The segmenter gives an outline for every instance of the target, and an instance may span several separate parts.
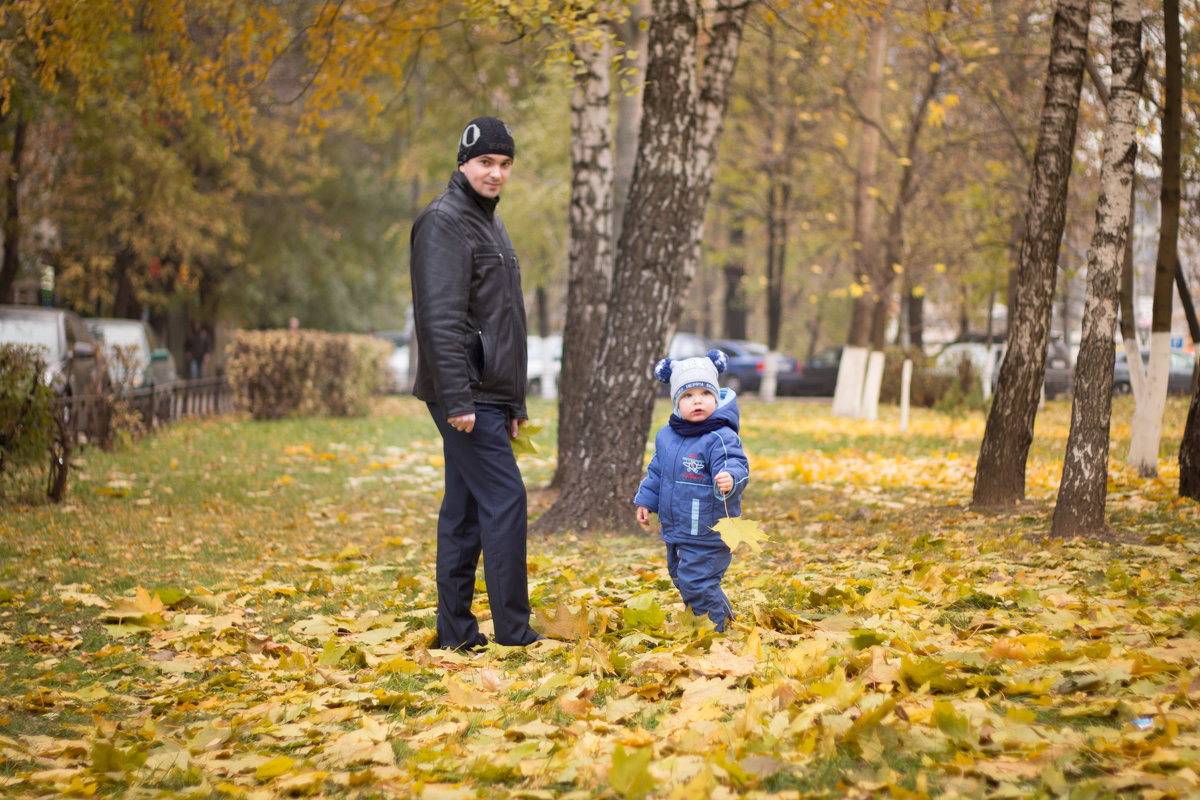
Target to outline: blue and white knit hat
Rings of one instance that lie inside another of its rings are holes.
[[[725,371],[727,364],[727,355],[718,349],[712,349],[706,355],[681,360],[661,359],[654,368],[654,374],[660,382],[669,383],[673,405],[677,406],[680,396],[690,388],[705,388],[719,398],[720,392],[717,375]]]

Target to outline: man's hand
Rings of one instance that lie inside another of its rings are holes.
[[[513,418],[510,423],[510,438],[514,439],[518,438],[520,427],[526,424],[527,420],[522,418]]]
[[[715,484],[722,494],[728,494],[733,487],[733,479],[730,473],[722,471],[715,478]]]
[[[473,429],[475,422],[477,416],[473,413],[461,415],[448,418],[448,422],[454,429],[464,433],[470,433]]]

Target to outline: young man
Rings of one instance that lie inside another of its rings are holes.
[[[413,394],[426,402],[443,438],[445,461],[445,491],[437,528],[438,637],[441,648],[472,648],[488,644],[471,609],[477,567],[481,553],[496,642],[505,645],[526,645],[542,637],[530,627],[526,561],[527,505],[525,489],[510,443],[526,419],[526,326],[518,260],[503,223],[494,212],[511,171],[516,148],[509,128],[495,117],[479,117],[468,124],[459,138],[457,168],[446,189],[420,214],[411,231],[411,274],[418,359]]]

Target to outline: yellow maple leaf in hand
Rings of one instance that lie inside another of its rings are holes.
[[[538,451],[537,447],[531,438],[542,430],[541,425],[534,425],[526,424],[518,427],[518,436],[509,440],[515,455],[526,454],[535,455]]]
[[[713,529],[718,532],[731,551],[736,549],[738,544],[745,542],[755,554],[761,552],[762,542],[768,540],[767,536],[759,527],[758,522],[748,519],[727,517],[720,519]]]

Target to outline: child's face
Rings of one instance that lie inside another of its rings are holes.
[[[693,388],[685,391],[678,401],[678,413],[685,420],[693,422],[705,421],[715,410],[717,403],[716,398],[711,391],[701,388]]]

